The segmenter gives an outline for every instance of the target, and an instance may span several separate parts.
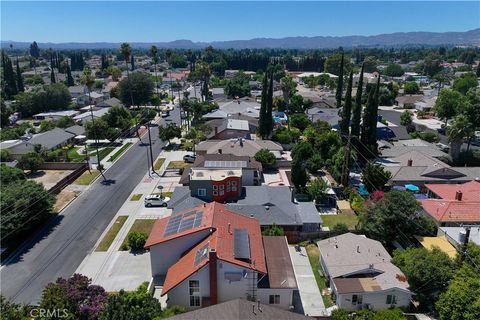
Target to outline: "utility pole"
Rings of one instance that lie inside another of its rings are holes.
[[[350,132],[347,138],[347,144],[345,148],[344,159],[342,167],[341,182],[344,188],[348,187],[349,181],[349,173],[350,175],[349,169],[350,163],[349,165],[350,155],[350,149],[351,137]]]
[[[462,244],[461,256],[461,260],[462,262],[464,261],[467,254],[467,248],[469,240],[470,234],[471,229],[472,225],[463,225],[464,228],[466,232],[464,240]]]

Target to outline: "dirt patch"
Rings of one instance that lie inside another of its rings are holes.
[[[46,190],[47,189],[48,190],[54,186],[60,181],[74,171],[70,170],[43,170],[36,173],[28,175],[27,178],[43,184]]]
[[[56,197],[56,201],[54,205],[54,210],[58,212],[60,211],[68,204],[80,194],[80,192],[67,190],[63,189]]]

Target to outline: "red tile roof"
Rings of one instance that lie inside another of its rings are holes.
[[[194,210],[203,212],[203,219],[201,225],[198,227],[168,236],[163,236],[169,218],[158,220],[155,224],[147,241],[146,247],[157,245],[168,245],[164,243],[175,238],[181,237],[207,229],[211,229],[212,233],[190,250],[173,265],[168,269],[162,293],[164,295],[191,275],[205,266],[209,261],[208,256],[195,264],[195,258],[198,250],[208,244],[208,251],[215,250],[218,259],[230,263],[262,273],[266,273],[267,271],[261,233],[260,224],[257,219],[244,216],[227,210],[223,204],[213,202],[186,211]],[[234,229],[244,229],[248,230],[250,250],[250,261],[242,259],[236,259],[234,255]]]
[[[445,200],[455,200],[455,196],[457,191],[462,191],[462,201],[480,201],[480,181],[471,181],[466,183],[460,184],[426,184],[425,187],[432,191],[441,198]]]
[[[463,201],[450,200],[436,199],[423,199],[421,203],[425,211],[437,221],[442,222],[480,222],[480,201],[475,202],[471,201],[467,202]]]

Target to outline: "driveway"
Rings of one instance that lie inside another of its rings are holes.
[[[308,258],[306,251],[304,247],[300,247],[301,252],[297,252],[294,246],[289,246],[289,252],[291,257],[302,305],[305,315],[312,316],[312,317],[328,315],[319,289]]]

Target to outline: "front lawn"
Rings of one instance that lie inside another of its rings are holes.
[[[133,224],[122,243],[121,247],[119,248],[123,251],[128,251],[128,233],[133,232],[138,232],[146,234],[148,236],[150,233],[156,220],[157,219],[136,219]]]
[[[160,158],[157,160],[156,161],[154,165],[154,169],[156,170],[160,170],[165,161],[165,158]]]
[[[350,230],[354,230],[356,226],[358,223],[358,219],[357,215],[353,214],[339,213],[340,214],[332,215],[321,215],[321,218],[323,222],[321,226],[328,227],[331,229],[337,224],[342,223],[346,224]]]
[[[193,164],[182,161],[170,161],[167,167],[167,169],[178,169],[182,168],[189,167]]]
[[[79,154],[78,151],[81,148],[79,147],[73,147],[67,151],[67,157],[69,161],[74,162],[80,162],[85,161],[86,155],[84,154]]]
[[[103,238],[98,246],[95,251],[107,251],[110,246],[118,233],[123,226],[126,221],[128,217],[129,216],[118,216],[115,222],[108,231]]]
[[[315,278],[316,282],[321,294],[322,294],[322,298],[326,308],[333,306],[333,302],[330,295],[323,295],[324,291],[327,287],[327,281],[320,273],[321,266],[320,265],[320,253],[318,247],[314,244],[309,244],[306,248],[307,253]]]
[[[115,149],[115,147],[108,147],[100,149],[99,149],[98,153],[100,158],[100,162],[103,159]],[[96,150],[89,154],[90,157],[97,157]]]
[[[131,144],[133,143],[129,142],[125,144],[118,150],[112,155],[108,161],[113,161],[121,155]]]
[[[89,185],[94,179],[100,175],[100,172],[97,170],[91,170],[91,174],[89,171],[85,171],[82,175],[73,182],[73,184],[84,185]]]

